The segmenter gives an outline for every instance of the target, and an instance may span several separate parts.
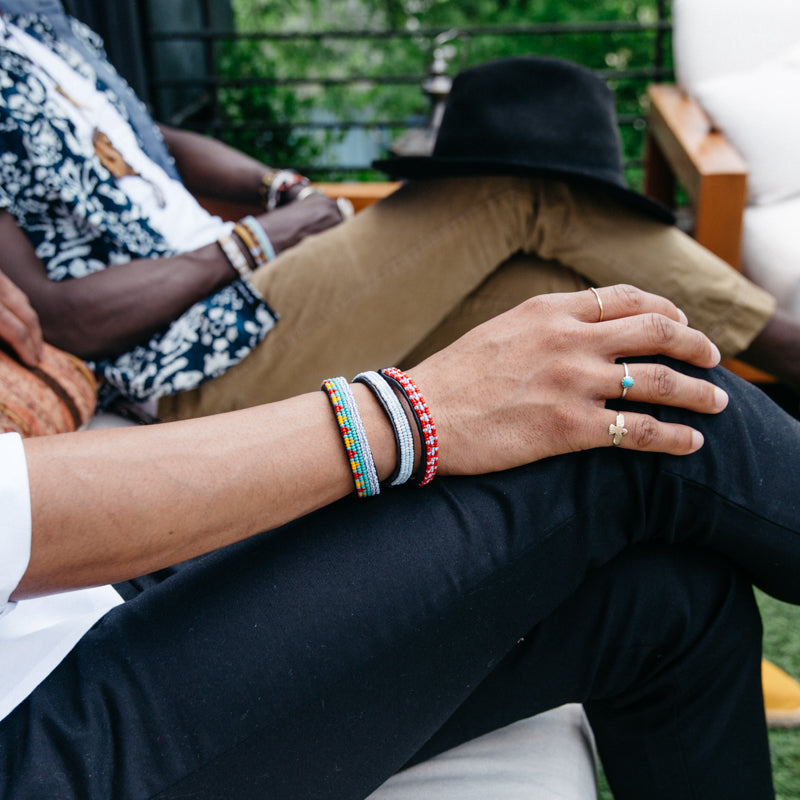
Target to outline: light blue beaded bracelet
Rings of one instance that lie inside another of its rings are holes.
[[[399,399],[386,380],[377,371],[366,371],[359,374],[354,378],[354,382],[359,382],[368,386],[373,392],[389,419],[392,426],[397,450],[397,465],[393,473],[386,481],[388,485],[394,487],[404,484],[410,479],[413,472],[414,460],[414,441],[410,422]]]
[[[252,215],[248,215],[240,220],[240,224],[244,225],[252,234],[256,239],[261,247],[268,261],[276,259],[276,253],[272,244],[262,224]]]

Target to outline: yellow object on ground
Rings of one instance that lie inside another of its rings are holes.
[[[800,727],[800,683],[772,662],[762,659],[762,682],[766,715],[768,726],[772,728],[789,728]]]

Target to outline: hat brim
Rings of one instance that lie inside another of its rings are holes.
[[[605,190],[625,204],[641,211],[658,220],[673,225],[677,219],[671,209],[627,187],[615,176],[600,176],[595,172],[582,171],[573,167],[565,168],[509,161],[464,159],[448,157],[432,156],[406,156],[383,159],[373,161],[372,166],[396,179],[427,179],[475,175],[509,175],[550,177],[597,187]]]

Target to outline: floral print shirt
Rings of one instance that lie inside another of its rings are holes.
[[[76,279],[112,265],[138,259],[174,255],[175,251],[149,223],[146,212],[119,189],[115,180],[93,152],[80,144],[61,104],[53,99],[25,56],[4,45],[0,34],[0,207],[9,210],[29,239],[53,281]],[[121,395],[143,405],[166,395],[195,388],[204,381],[221,374],[248,355],[274,325],[277,317],[248,282],[239,279],[189,308],[167,328],[127,352],[92,365],[112,390],[101,394],[101,398]],[[126,106],[97,75],[91,64],[65,42],[59,40],[45,17],[30,14],[6,15],[6,19],[47,46],[101,91],[127,120]],[[72,18],[73,33],[104,57],[99,39],[85,26]]]

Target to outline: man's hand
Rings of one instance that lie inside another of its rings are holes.
[[[625,285],[599,288],[599,299],[589,291],[538,296],[472,330],[453,344],[409,370],[435,415],[440,443],[440,473],[445,474],[474,474],[501,470],[562,453],[615,444],[625,448],[685,455],[702,447],[703,436],[691,427],[660,421],[644,413],[625,409],[623,414],[606,407],[606,401],[620,401],[624,387],[628,401],[677,406],[704,414],[720,413],[727,404],[727,395],[709,382],[684,375],[657,361],[631,363],[627,372],[619,361],[633,357],[664,355],[707,369],[719,364],[720,352],[706,336],[686,325],[686,317],[670,301]]]
[[[314,193],[304,199],[291,202],[259,217],[276,252],[279,253],[291,247],[310,235],[322,232],[342,222],[344,218],[336,201],[320,193]]]
[[[31,306],[26,295],[0,271],[0,338],[9,344],[25,364],[35,367],[42,355],[43,337],[37,314]]]

